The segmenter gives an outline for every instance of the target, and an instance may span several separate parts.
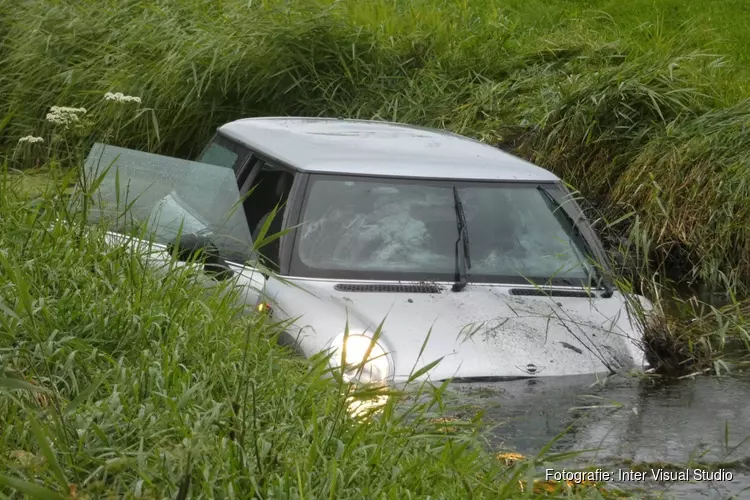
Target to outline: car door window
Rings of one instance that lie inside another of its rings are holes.
[[[239,155],[234,151],[215,142],[209,145],[197,161],[202,163],[206,163],[219,166],[224,166],[228,168],[233,168]]]
[[[84,165],[87,182],[97,178],[96,188],[91,195],[92,203],[86,215],[89,223],[106,222],[110,230],[124,234],[143,236],[147,235],[157,243],[165,245],[174,241],[178,235],[192,233],[208,237],[216,246],[223,258],[239,263],[253,258],[251,234],[239,206],[241,202],[239,189],[233,171],[225,167],[164,156],[97,143],[92,149]]]
[[[250,153],[248,150],[223,137],[217,135],[212,140],[198,157],[195,161],[199,162],[233,169],[236,175],[238,175]]]

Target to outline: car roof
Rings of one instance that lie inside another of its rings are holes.
[[[327,118],[268,117],[242,119],[225,124],[218,129],[219,134],[235,141],[262,155],[272,158],[300,171],[309,172],[379,176],[445,179],[556,182],[561,180],[551,172],[496,148],[450,132],[389,122]]]

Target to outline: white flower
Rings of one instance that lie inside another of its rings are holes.
[[[37,143],[43,143],[44,141],[45,140],[41,137],[37,137],[29,135],[21,138],[18,141],[19,144],[26,143],[32,144]]]
[[[52,106],[49,113],[46,116],[46,120],[51,123],[62,126],[66,128],[72,124],[80,122],[79,114],[84,114],[88,111],[84,108],[78,108],[68,107]]]
[[[125,103],[132,102],[140,104],[142,99],[140,97],[125,95],[120,92],[115,93],[107,92],[103,98],[108,101],[112,101],[120,103]]]

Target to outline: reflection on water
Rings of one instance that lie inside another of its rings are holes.
[[[660,483],[649,480],[637,483],[621,483],[616,486],[629,489],[640,488],[665,492],[667,498],[750,498],[750,438],[750,386],[750,377],[720,379],[705,377],[667,382],[629,378],[610,379],[598,382],[588,377],[562,377],[482,384],[455,384],[453,388],[462,402],[483,406],[488,424],[500,424],[492,433],[493,445],[500,449],[510,449],[532,456],[569,426],[571,430],[554,445],[552,452],[593,450],[581,454],[574,462],[553,465],[557,468],[595,466],[629,470],[639,465],[649,471],[654,462],[682,467],[692,464],[704,464],[733,473],[733,481],[679,482]]]

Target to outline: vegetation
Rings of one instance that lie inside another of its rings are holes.
[[[106,247],[95,228],[86,234],[49,193],[33,204],[26,193],[43,185],[39,180],[19,186],[9,170],[43,166],[49,173],[77,165],[94,139],[189,158],[205,143],[217,125],[247,115],[341,116],[392,120],[446,128],[497,145],[553,169],[593,203],[600,231],[641,281],[623,279],[621,287],[636,285],[656,301],[658,321],[648,323],[651,352],[671,370],[724,370],[727,348],[750,353],[749,307],[743,296],[750,281],[750,138],[750,89],[747,85],[750,33],[740,14],[746,2],[669,1],[589,1],[307,0],[303,2],[218,0],[82,0],[77,2],[0,0],[0,147],[5,165],[0,193],[0,468],[0,496],[20,499],[19,492],[49,498],[155,498],[218,497],[363,498],[502,498],[516,496],[542,460],[501,462],[486,453],[474,422],[444,424],[440,392],[412,405],[394,392],[378,418],[355,418],[348,413],[350,390],[325,378],[326,359],[294,360],[273,342],[274,326],[261,317],[238,322],[228,295],[205,290],[200,277],[177,265],[158,275],[143,269],[138,257]],[[664,274],[729,290],[729,305],[720,309],[692,300],[664,300]],[[73,120],[48,120],[51,105],[84,107]],[[527,494],[568,495],[571,485],[541,484]],[[140,102],[105,101],[106,91],[139,96]],[[596,497],[604,493],[588,488],[575,494]],[[18,140],[31,135],[44,141]]]
[[[97,107],[108,90],[142,97],[144,103],[137,116],[119,133],[119,144],[186,156],[194,154],[221,123],[248,115],[319,115],[376,118],[443,127],[505,147],[556,171],[577,188],[612,220],[635,212],[655,265],[678,261],[681,278],[731,286],[750,283],[750,185],[747,181],[749,108],[747,80],[749,30],[741,21],[746,2],[662,1],[615,2],[611,0],[554,2],[421,0],[414,2],[377,0],[372,2],[319,0],[207,1],[148,0],[59,2],[51,0],[20,2],[0,0],[0,90],[4,132],[9,141],[50,127],[43,121],[50,105]],[[620,224],[618,234],[626,236],[634,221],[632,216]],[[107,130],[109,121],[91,124],[97,131]]]
[[[732,292],[732,302],[742,310],[750,279],[750,189],[748,180],[750,91],[747,85],[750,32],[740,19],[748,7],[739,0],[724,2],[639,0],[625,4],[611,0],[548,2],[539,0],[462,2],[453,0],[385,1],[324,0],[204,1],[151,0],[58,2],[51,0],[20,2],[0,0],[0,96],[0,126],[18,168],[41,164],[54,149],[64,164],[77,164],[95,137],[124,146],[191,158],[221,124],[239,117],[261,115],[320,115],[384,119],[447,128],[502,147],[555,171],[592,203],[591,215],[614,254],[625,255],[623,273],[645,291],[669,280]],[[88,112],[74,128],[81,145],[70,146],[62,158],[53,146],[59,128],[45,119],[52,105],[85,107]],[[107,91],[139,96],[141,103],[120,103],[120,108],[138,107],[133,115],[102,99]],[[30,133],[47,139],[45,143],[19,146],[14,142]],[[744,318],[736,318],[737,331],[746,331]],[[710,363],[716,350],[710,349],[701,358]]]
[[[419,387],[415,398],[405,399],[401,393],[353,389],[327,376],[328,359],[321,356],[305,361],[292,357],[274,342],[276,328],[264,314],[239,320],[229,284],[206,289],[206,276],[174,263],[158,271],[144,269],[140,255],[106,245],[100,230],[79,224],[80,213],[68,216],[53,192],[33,202],[19,192],[6,172],[0,182],[0,432],[0,498],[226,498],[513,498],[536,476],[535,467],[555,458],[547,455],[524,461],[511,454],[498,461],[486,449],[477,428],[481,413],[471,412],[465,420],[447,419],[441,395],[445,388]],[[530,489],[531,496],[600,498],[608,492],[574,484],[542,482]],[[357,401],[382,400],[378,416],[356,408]]]

